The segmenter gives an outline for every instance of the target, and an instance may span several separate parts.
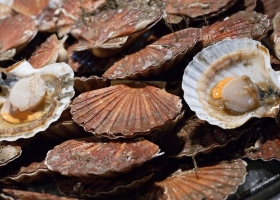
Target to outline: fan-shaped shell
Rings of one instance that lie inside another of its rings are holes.
[[[15,11],[24,15],[30,16],[33,15],[37,15],[41,13],[42,11],[47,5],[50,0],[13,0],[12,6],[11,6]]]
[[[93,137],[86,138],[75,140],[69,140],[57,146],[52,150],[49,151],[46,158],[46,164],[50,170],[69,176],[78,176],[101,175],[105,176],[112,175],[117,172],[125,172],[131,170],[133,167],[138,166],[151,159],[160,155],[158,146],[144,139],[138,139],[122,141],[101,141]]]
[[[36,133],[47,129],[50,124],[58,119],[63,111],[69,106],[70,100],[74,95],[73,82],[73,78],[74,74],[70,66],[65,63],[57,63],[49,65],[39,69],[35,69],[26,61],[22,61],[10,67],[5,70],[6,76],[7,74],[7,79],[0,81],[1,87],[5,87],[12,88],[15,83],[23,78],[30,77],[35,74],[39,74],[43,81],[46,87],[46,91],[45,100],[42,106],[42,116],[33,121],[26,122],[12,123],[9,122],[0,117],[0,140],[14,141],[20,138],[29,138],[35,135]],[[0,94],[3,99],[7,98],[7,96],[2,96],[4,94]]]
[[[169,177],[162,181],[155,183],[141,199],[149,200],[154,199],[184,199],[188,200],[207,199],[216,199],[214,200],[224,199],[230,194],[234,193],[237,189],[238,185],[242,184],[244,182],[246,173],[246,163],[240,159],[235,159],[237,160],[224,161],[212,166],[199,167],[198,169],[194,170],[184,170],[186,171],[179,170],[174,173]]]
[[[2,142],[4,141],[0,142],[0,167],[3,166],[19,157],[21,154],[22,153],[21,146],[10,144],[12,143]]]
[[[37,21],[30,17],[19,14],[13,16],[7,17],[1,20],[0,21],[0,60],[4,60],[12,58],[9,55],[8,57],[4,56],[7,51],[12,49],[17,48],[21,45],[23,45],[32,40],[37,33]]]
[[[267,84],[274,88],[280,88],[278,74],[271,68],[269,52],[261,43],[250,39],[245,38],[243,39],[224,40],[206,48],[195,56],[192,62],[191,61],[185,70],[182,86],[184,91],[184,98],[192,110],[195,111],[198,117],[209,122],[210,124],[217,125],[223,128],[234,128],[243,124],[252,117],[257,117],[259,118],[267,116],[276,117],[278,110],[278,98],[270,104],[266,104],[255,109],[241,113],[233,114],[223,111],[223,103],[221,102],[217,103],[211,95],[213,88],[222,80],[229,77],[239,77],[246,74],[249,77],[255,82],[266,85]]]
[[[227,38],[246,38],[244,37],[251,38],[257,40],[262,36],[263,39],[265,30],[269,27],[269,19],[267,19],[267,16],[260,13],[241,11],[231,16],[226,18],[222,21],[218,21],[213,24],[209,26],[203,27],[202,32],[202,36],[203,46],[207,46]]]
[[[106,78],[113,79],[136,78],[140,76],[146,77],[159,74],[161,71],[165,71],[171,67],[174,62],[178,62],[186,53],[192,49],[192,48],[200,38],[201,33],[200,29],[190,28],[172,33],[161,38],[157,41],[149,45],[143,49],[132,54],[127,56],[121,60],[117,62],[102,75]]]
[[[74,120],[79,124],[84,126],[85,130],[93,133],[98,136],[102,136],[102,135],[113,138],[120,136],[123,137],[133,137],[138,134],[146,134],[165,125],[169,121],[174,120],[181,111],[182,107],[180,98],[174,95],[170,94],[159,88],[139,82],[127,82],[127,85],[122,84],[88,92],[82,94],[73,100],[71,111]]]
[[[67,53],[63,46],[65,41],[67,38],[67,36],[65,36],[60,40],[58,40],[57,36],[54,34],[47,38],[47,40],[43,43],[42,43],[38,49],[34,52],[32,54],[28,61],[33,67],[33,68],[37,69],[49,64],[55,63],[58,59],[59,62],[66,62],[67,60]]]

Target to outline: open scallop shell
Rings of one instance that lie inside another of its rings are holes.
[[[73,78],[74,74],[70,66],[65,63],[57,63],[49,65],[39,69],[35,69],[26,61],[21,61],[6,69],[5,72],[8,78],[0,81],[1,87],[11,89],[15,83],[19,80],[23,78],[30,77],[36,74],[40,75],[46,86],[46,94],[41,117],[33,121],[21,123],[11,123],[7,121],[0,117],[0,140],[14,141],[20,138],[29,138],[35,135],[35,134],[48,128],[48,126],[59,118],[63,110],[67,108],[70,102],[70,100],[74,95],[73,82]],[[1,100],[5,102],[8,97],[8,95],[1,96]]]
[[[57,146],[47,153],[46,164],[50,170],[55,171],[68,176],[86,176],[93,175],[110,176],[120,172],[128,172],[133,168],[141,165],[145,162],[153,158],[161,155],[160,150],[158,146],[142,138],[130,140],[122,141],[113,140],[109,141],[103,141],[99,140],[94,137],[89,137],[87,138],[73,140],[69,140]]]
[[[216,164],[215,165],[200,167],[197,169],[182,170],[180,169],[164,180],[159,182],[155,182],[141,199],[145,200],[160,199],[186,199],[190,200],[205,199],[216,199],[214,200],[224,199],[230,194],[234,193],[237,189],[238,185],[242,184],[245,180],[246,170],[246,163],[240,159],[234,159],[236,160],[223,161]]]
[[[180,113],[182,108],[182,104],[179,97],[168,93],[165,90],[140,82],[127,81],[126,83],[108,87],[84,93],[73,100],[71,111],[74,120],[85,128],[85,130],[93,133],[98,136],[104,136],[112,138],[121,137],[133,137],[139,134],[147,134],[156,129],[160,129],[162,127],[168,122],[176,118]]]
[[[263,84],[269,84],[274,88],[280,88],[279,78],[278,73],[271,69],[269,51],[259,42],[246,38],[241,39],[224,40],[206,48],[195,56],[193,60],[186,68],[184,73],[182,86],[184,91],[184,98],[192,110],[196,112],[197,116],[201,119],[208,121],[210,124],[217,125],[223,128],[234,128],[240,126],[253,117],[276,117],[279,110],[277,96],[275,102],[269,104],[265,104],[254,109],[243,113],[232,114],[223,110],[217,110],[222,106],[222,101],[216,105],[216,101],[212,99],[211,92],[218,82],[228,77],[239,77],[246,74],[249,77],[255,82],[260,82]]]

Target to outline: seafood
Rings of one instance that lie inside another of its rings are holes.
[[[191,63],[186,67],[182,85],[184,92],[184,98],[192,110],[195,111],[198,117],[209,122],[210,124],[217,125],[223,128],[232,128],[239,127],[252,117],[271,117],[275,118],[278,114],[280,101],[279,94],[280,83],[279,82],[279,73],[274,71],[271,67],[270,62],[270,58],[268,50],[259,42],[246,38],[241,39],[224,40],[216,44],[205,49],[196,55]]]

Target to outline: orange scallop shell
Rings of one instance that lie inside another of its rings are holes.
[[[204,47],[212,44],[227,38],[251,38],[255,40],[262,39],[259,37],[264,37],[263,33],[264,33],[269,26],[269,19],[267,19],[267,16],[260,13],[240,11],[241,12],[236,13],[222,21],[218,21],[211,25],[202,28],[202,39]]]
[[[64,48],[64,43],[67,38],[67,36],[64,37],[60,40],[58,40],[57,36],[54,34],[47,38],[47,40],[43,43],[42,43],[38,49],[32,53],[31,57],[28,60],[28,61],[33,67],[33,68],[37,69],[49,64],[55,63],[58,58],[59,54],[59,51]]]
[[[142,76],[146,77],[159,74],[161,71],[165,71],[171,67],[174,63],[179,61],[187,52],[191,50],[196,43],[200,38],[201,34],[201,30],[194,28],[188,28],[172,33],[168,35],[164,36],[157,41],[147,46],[143,49],[130,55],[129,55],[117,62],[102,75],[106,78],[113,79],[138,78]]]
[[[50,0],[13,0],[12,6],[11,7],[17,12],[21,14],[29,16],[33,15],[37,15],[41,13],[45,7],[46,7]]]
[[[19,47],[21,45],[25,44],[31,40],[33,39],[33,38],[37,33],[37,22],[33,18],[19,14],[13,16],[7,17],[1,20],[0,21],[0,54],[10,49]]]
[[[121,172],[127,172],[149,160],[160,155],[158,146],[142,138],[122,141],[113,140],[103,141],[99,140],[94,137],[82,138],[84,139],[70,140],[64,142],[48,152],[46,159],[46,164],[50,170],[55,171],[67,176],[76,176],[83,177],[91,175],[111,176]]]
[[[238,185],[242,184],[245,180],[246,170],[246,163],[240,159],[234,159],[236,160],[222,161],[215,165],[210,166],[200,167],[195,170],[179,170],[174,173],[169,177],[162,181],[155,183],[141,199],[145,200],[160,199],[188,199],[192,200],[203,199],[213,199],[217,200],[224,199],[230,194],[234,193],[237,189]]]
[[[175,119],[180,113],[182,108],[182,104],[179,97],[168,93],[162,89],[139,82],[130,82],[128,81],[126,85],[122,84],[117,85],[84,93],[73,100],[71,111],[74,120],[85,128],[85,130],[93,133],[98,136],[104,136],[112,138],[121,137],[133,137],[138,134],[147,134],[156,129],[158,129],[165,125],[169,121]]]

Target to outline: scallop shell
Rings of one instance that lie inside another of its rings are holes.
[[[47,5],[50,0],[13,0],[12,6],[11,6],[15,11],[24,15],[30,16],[33,15],[37,15],[41,13],[42,11]]]
[[[64,36],[61,40],[58,40],[57,36],[54,34],[47,38],[47,40],[43,43],[42,43],[38,49],[32,53],[31,57],[27,61],[36,69],[40,68],[46,65],[54,63],[58,60],[58,62],[66,62],[67,60],[67,53],[65,49],[64,48],[64,42],[66,41],[67,37],[68,36]]]
[[[74,120],[80,125],[84,126],[85,130],[93,133],[98,136],[104,136],[112,138],[121,137],[133,137],[138,134],[147,134],[156,129],[159,129],[169,121],[173,120],[180,114],[182,107],[181,101],[179,97],[170,94],[161,89],[155,87],[144,83],[128,81],[126,84],[121,84],[84,93],[73,100],[71,111]]]
[[[50,170],[55,171],[67,176],[76,176],[83,177],[91,175],[111,176],[121,172],[127,172],[136,167],[153,158],[161,155],[160,150],[158,146],[142,138],[124,141],[110,140],[103,141],[99,140],[94,137],[82,138],[84,139],[70,140],[64,142],[48,152],[46,159],[46,164]]]
[[[197,115],[200,119],[208,121],[210,124],[217,125],[223,128],[234,128],[240,126],[253,117],[276,117],[278,110],[278,102],[262,106],[250,111],[240,114],[233,115],[225,112],[219,111],[208,103],[213,103],[209,100],[211,91],[217,83],[225,78],[229,77],[246,75],[252,78],[253,81],[258,82],[262,82],[266,84],[270,84],[278,88],[280,88],[279,78],[277,73],[271,68],[269,52],[260,42],[245,38],[243,39],[224,40],[206,48],[195,56],[192,62],[191,61],[185,70],[182,86],[184,91],[184,98],[192,110],[196,112]]]
[[[161,38],[157,41],[147,46],[143,49],[137,52],[127,56],[121,60],[117,62],[104,73],[102,77],[113,79],[138,78],[142,76],[147,77],[158,74],[162,71],[165,71],[171,67],[175,63],[181,60],[181,59],[186,53],[192,49],[192,48],[200,38],[201,34],[200,29],[188,28],[172,33]]]
[[[15,145],[14,145],[11,143],[6,142],[2,141],[1,143],[0,141],[0,167],[5,165],[19,157],[21,154],[22,153],[21,146]]]
[[[102,77],[95,76],[91,76],[87,78],[85,77],[74,77],[74,88],[77,94],[78,93],[83,93],[89,91],[103,88],[108,87],[110,86],[110,82],[109,80]]]
[[[245,38],[245,37],[254,39],[258,40],[266,35],[263,34],[269,25],[269,19],[264,15],[259,13],[253,12],[249,12],[241,11],[231,16],[226,18],[222,21],[218,21],[211,25],[202,28],[202,34],[203,46],[207,46],[227,38]]]
[[[160,199],[185,199],[189,200],[206,199],[216,199],[214,200],[224,199],[230,194],[234,193],[237,189],[238,185],[242,184],[245,180],[246,170],[246,163],[240,159],[234,159],[236,160],[223,161],[211,166],[200,167],[195,170],[182,170],[180,169],[164,180],[159,182],[155,182],[141,199],[145,200]]]
[[[6,18],[6,17],[11,16],[14,14],[15,14],[15,13],[10,6],[5,5],[0,3],[0,20]]]
[[[35,69],[26,61],[22,61],[10,67],[5,70],[7,76],[7,80],[1,80],[0,85],[3,87],[7,87],[11,88],[15,83],[22,78],[29,77],[35,74],[40,74],[41,78],[44,80],[47,87],[46,98],[48,101],[45,102],[44,109],[44,113],[42,117],[34,121],[23,123],[13,124],[6,121],[0,116],[0,140],[14,141],[20,138],[29,138],[35,135],[35,134],[48,128],[48,126],[59,118],[63,110],[67,108],[70,102],[70,100],[74,95],[73,82],[73,78],[74,74],[70,66],[65,63],[57,63],[49,65],[39,69]],[[0,96],[4,99],[8,96]]]
[[[12,58],[16,52],[16,49],[23,45],[24,45],[34,38],[37,33],[37,20],[34,19],[30,17],[19,14],[13,16],[7,17],[1,20],[0,21],[0,60],[6,60]]]

